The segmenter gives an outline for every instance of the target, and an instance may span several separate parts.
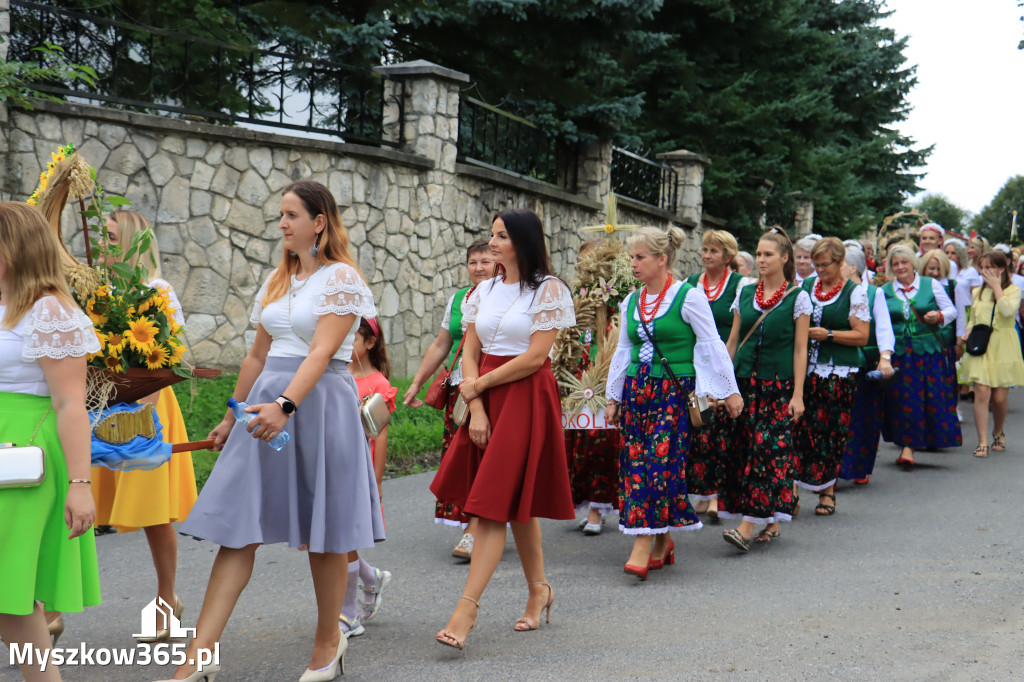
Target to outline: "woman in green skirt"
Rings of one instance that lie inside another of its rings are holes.
[[[45,474],[41,484],[30,487],[3,487],[0,481],[0,517],[7,520],[0,527],[0,635],[8,646],[41,652],[52,647],[43,611],[78,612],[101,601],[94,535],[91,531],[95,510],[90,488],[90,434],[86,405],[86,354],[100,351],[100,344],[88,317],[75,305],[64,279],[58,241],[40,212],[25,203],[0,202],[0,442],[38,446],[45,452]],[[20,666],[25,680],[60,680],[58,668],[28,663]]]

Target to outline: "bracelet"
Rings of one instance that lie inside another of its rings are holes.
[[[68,484],[90,484],[91,486],[91,480],[89,479],[70,479]]]

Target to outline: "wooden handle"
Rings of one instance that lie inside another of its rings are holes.
[[[212,439],[208,439],[206,440],[182,443],[172,444],[172,453],[209,449],[213,447],[216,442]]]

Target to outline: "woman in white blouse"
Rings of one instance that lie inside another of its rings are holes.
[[[810,349],[805,386],[805,408],[810,418],[802,420],[795,428],[794,481],[800,486],[819,494],[815,514],[823,517],[836,512],[836,482],[850,432],[851,415],[857,385],[856,378],[863,360],[859,349],[868,341],[871,318],[866,289],[843,275],[846,251],[842,242],[833,236],[817,241],[810,252],[817,275],[804,280],[803,287],[810,295],[812,308],[808,332]]]
[[[646,226],[626,240],[635,276],[644,286],[624,299],[620,308],[620,336],[608,376],[606,417],[610,425],[622,421],[623,447],[620,457],[620,531],[636,538],[624,571],[646,581],[649,571],[674,563],[674,544],[668,532],[700,529],[702,525],[689,501],[685,474],[692,432],[688,416],[687,395],[695,388],[697,395],[724,399],[731,418],[739,416],[743,406],[726,346],[719,335],[712,310],[704,292],[690,284],[674,280],[669,270],[686,234],[674,226],[667,232]]]
[[[476,621],[479,601],[504,551],[506,523],[510,523],[529,590],[525,613],[512,627],[519,632],[537,629],[544,609],[549,620],[554,593],[545,576],[539,517],[566,520],[575,519],[561,425],[560,399],[549,358],[557,330],[575,326],[574,303],[567,285],[551,274],[541,221],[536,214],[521,208],[501,212],[492,222],[490,246],[500,274],[480,284],[464,306],[467,325],[463,354],[461,396],[469,405],[470,418],[459,428],[431,486],[431,492],[479,519],[467,582],[448,625],[435,636],[440,644],[462,649]]]
[[[282,262],[259,290],[251,319],[257,326],[256,337],[241,367],[233,398],[250,403],[249,412],[257,415],[245,429],[237,428],[231,410],[209,435],[223,451],[181,532],[220,544],[188,657],[195,660],[197,649],[213,650],[253,569],[256,549],[262,544],[285,543],[296,549],[307,549],[317,602],[317,621],[310,666],[300,678],[304,682],[334,679],[348,644],[337,623],[346,589],[347,552],[367,548],[384,539],[380,502],[368,442],[361,427],[355,381],[346,369],[359,319],[376,315],[371,292],[356,269],[334,197],[322,184],[302,180],[285,188],[281,202]],[[202,672],[187,664],[178,667],[176,679],[201,680],[210,668]],[[285,429],[292,437],[279,452],[265,444]]]
[[[86,354],[101,350],[90,319],[77,307],[65,283],[57,240],[40,212],[25,203],[0,203],[0,442],[38,446],[45,452],[45,474],[41,485],[0,490],[0,612],[0,636],[9,647],[30,645],[38,653],[50,648],[49,634],[42,609],[73,613],[100,602],[95,539],[90,529],[96,514],[90,491],[90,436],[86,402]],[[59,680],[61,676],[54,665],[42,672],[37,665],[20,665],[23,676],[30,680]]]

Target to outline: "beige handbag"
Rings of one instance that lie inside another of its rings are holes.
[[[0,489],[37,487],[45,480],[45,453],[41,447],[32,445],[38,433],[49,414],[48,410],[26,446],[17,446],[12,443],[0,443]]]

